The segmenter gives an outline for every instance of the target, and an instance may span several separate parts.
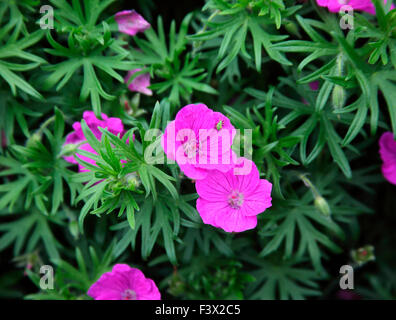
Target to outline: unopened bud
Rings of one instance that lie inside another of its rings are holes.
[[[315,197],[314,204],[315,206],[322,214],[326,216],[330,216],[331,212],[331,210],[328,204],[328,202],[321,196],[319,195]]]
[[[133,191],[139,188],[139,187],[141,183],[140,179],[136,173],[129,173],[124,177],[125,183],[125,184],[127,187],[129,189]]]
[[[61,153],[62,156],[73,156],[76,152],[79,146],[80,145],[76,144],[70,143],[71,144],[66,144],[62,146]]]
[[[352,258],[356,264],[357,263],[358,265],[362,265],[370,261],[375,261],[374,248],[372,245],[367,245],[363,247],[356,250],[352,250],[351,253]]]
[[[291,34],[295,35],[300,38],[301,36],[297,24],[291,21],[289,21],[284,25],[286,30]]]
[[[345,90],[342,86],[336,85],[335,86],[332,93],[332,102],[335,109],[339,109],[343,108],[345,104],[346,96]]]
[[[186,285],[182,278],[176,270],[171,277],[169,281],[169,287],[168,292],[172,294],[174,296],[180,296],[184,294],[186,289]]]
[[[26,145],[28,146],[26,147],[31,147],[35,145],[36,143],[41,141],[42,137],[42,136],[41,132],[37,132],[32,135],[31,135],[27,141]]]

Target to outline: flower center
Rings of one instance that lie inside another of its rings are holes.
[[[232,209],[240,209],[244,201],[244,197],[243,194],[235,190],[233,191],[232,191],[228,197],[228,203]]]
[[[194,139],[190,139],[183,143],[184,154],[190,159],[194,158],[198,155],[196,154],[201,154],[202,150],[200,143],[196,140]]]
[[[137,300],[137,297],[136,292],[130,289],[127,289],[121,294],[122,300]]]
[[[183,148],[186,156],[190,159],[195,157],[199,148],[199,144],[196,140],[192,139],[190,139],[183,144]]]

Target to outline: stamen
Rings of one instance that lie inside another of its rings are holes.
[[[198,147],[198,145],[197,141],[193,140],[189,140],[183,144],[183,148],[185,152],[185,155],[190,159],[195,157],[196,155],[196,151]]]
[[[244,197],[243,194],[235,190],[231,192],[228,198],[228,202],[231,208],[236,209],[240,209],[244,201]]]
[[[136,292],[130,289],[127,289],[121,294],[122,300],[137,300],[137,297]]]

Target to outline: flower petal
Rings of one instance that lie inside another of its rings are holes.
[[[137,34],[138,32],[142,32],[149,28],[150,28],[150,24],[139,14],[134,10],[125,10],[115,14],[115,19],[118,25],[120,32],[133,36]]]
[[[253,193],[244,194],[245,196],[243,205],[240,210],[246,216],[254,216],[259,214],[263,212],[268,208],[272,206],[271,202],[272,200],[271,196],[272,184],[265,179],[261,179],[259,183]]]

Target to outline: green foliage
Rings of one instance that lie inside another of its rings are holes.
[[[243,292],[246,284],[255,280],[251,275],[242,271],[242,264],[234,260],[224,260],[224,258],[212,257],[209,260],[204,257],[195,257],[190,267],[185,268],[180,272],[175,271],[169,281],[169,292],[173,295],[179,297],[185,297],[189,299],[201,300],[204,299],[223,300],[229,299],[236,300],[244,298]]]
[[[32,252],[37,247],[40,240],[44,246],[47,253],[50,258],[55,259],[59,258],[59,249],[58,251],[59,244],[51,230],[49,222],[53,220],[56,223],[61,223],[61,221],[58,217],[52,218],[48,218],[36,211],[34,212],[30,212],[26,215],[19,215],[17,220],[10,222],[1,224],[0,229],[3,233],[1,240],[0,250],[2,250],[13,244],[14,255],[19,255],[24,247],[26,252]]]
[[[140,50],[133,50],[131,54],[133,60],[142,70],[136,73],[131,77],[130,81],[140,74],[147,72],[161,80],[151,85],[151,88],[155,90],[159,93],[169,92],[169,101],[176,105],[180,105],[180,96],[189,103],[191,94],[194,90],[217,95],[217,91],[207,84],[201,82],[206,76],[205,69],[197,66],[199,55],[192,58],[190,53],[186,53],[187,45],[187,41],[186,37],[189,25],[192,15],[187,15],[182,21],[180,29],[177,34],[175,21],[172,21],[169,33],[169,43],[167,43],[162,19],[159,16],[157,22],[158,34],[151,28],[145,32],[146,40],[142,40],[138,38],[133,38],[137,46]]]
[[[98,116],[101,112],[101,98],[108,100],[115,99],[115,96],[106,92],[97,74],[99,69],[107,75],[123,84],[123,77],[114,70],[128,70],[132,69],[133,65],[127,58],[130,53],[122,47],[125,43],[123,41],[112,38],[110,28],[107,22],[103,21],[100,25],[96,23],[101,13],[115,0],[105,1],[89,0],[84,2],[84,11],[79,1],[73,1],[72,7],[64,0],[53,0],[52,2],[56,7],[56,17],[59,21],[59,25],[55,22],[55,27],[61,39],[67,40],[67,47],[54,40],[49,30],[47,34],[47,39],[52,48],[45,50],[53,56],[62,57],[64,61],[45,67],[50,73],[43,83],[43,89],[49,89],[55,87],[57,91],[61,90],[74,76],[76,78],[79,70],[83,70],[83,77],[79,100],[84,101],[89,97],[93,109]]]
[[[15,203],[23,198],[25,211],[29,208],[34,200],[35,205],[41,212],[55,214],[64,199],[64,195],[63,180],[69,186],[70,194],[73,200],[79,187],[74,184],[71,179],[73,172],[68,169],[68,165],[60,156],[64,127],[63,116],[57,108],[53,117],[44,122],[40,128],[32,135],[28,139],[25,146],[17,145],[13,145],[5,155],[0,157],[0,166],[5,169],[1,171],[0,176],[4,178],[7,183],[0,185],[0,192],[2,195],[0,202],[0,210],[7,207],[11,212]],[[54,122],[54,133],[50,132],[46,127],[52,122]],[[18,178],[12,181],[7,178],[15,174]],[[45,193],[51,190],[49,199]],[[45,137],[48,147],[44,142]]]
[[[251,272],[251,275],[257,279],[248,289],[248,294],[251,294],[250,299],[281,299],[292,299],[301,300],[307,297],[319,296],[320,294],[317,281],[321,279],[313,270],[297,266],[302,261],[296,261],[290,260],[277,263],[256,259],[253,254],[245,259],[255,267],[255,270]]]
[[[112,260],[112,252],[113,246],[110,246],[99,258],[96,250],[90,245],[84,252],[77,247],[75,250],[75,258],[77,262],[77,268],[66,261],[57,258],[52,260],[56,265],[54,272],[55,279],[54,280],[55,287],[49,291],[43,290],[40,293],[27,295],[25,299],[44,300],[78,300],[82,299],[86,301],[87,297],[85,294],[81,295],[81,292],[87,292],[92,283],[98,279],[103,273],[109,271]],[[27,273],[33,282],[40,288],[40,277],[33,272],[28,270]]]
[[[395,103],[393,87],[396,75],[395,66],[388,58],[386,49],[387,43],[393,41],[391,36],[380,45],[382,49],[374,49],[379,44],[370,40],[373,35],[369,30],[373,28],[372,24],[358,14],[355,27],[344,37],[341,29],[337,27],[338,21],[334,15],[324,13],[323,22],[310,19],[305,19],[297,15],[297,20],[311,40],[292,40],[279,43],[274,46],[282,52],[311,53],[299,63],[297,70],[301,74],[306,67],[316,61],[320,61],[320,68],[300,78],[296,81],[301,84],[305,84],[315,80],[322,79],[326,80],[321,87],[314,104],[316,112],[331,108],[333,113],[339,115],[355,113],[354,118],[345,137],[342,142],[344,146],[350,143],[361,131],[365,123],[369,121],[372,135],[376,132],[380,115],[379,100],[379,90],[384,94],[394,133],[396,130]],[[387,14],[377,15],[378,23],[381,27],[384,34],[390,34],[394,24],[394,11]],[[350,102],[347,106],[342,105],[338,106],[334,101],[334,92],[337,88],[342,90]],[[368,46],[357,45],[358,41],[364,41]],[[330,106],[330,98],[333,90],[333,107]],[[378,61],[380,51],[382,66]],[[369,110],[371,119],[366,119]],[[333,146],[334,153],[340,153]],[[349,89],[348,95],[345,89]],[[379,10],[383,10],[380,5]],[[326,39],[330,37],[331,41]]]
[[[219,72],[230,65],[233,60],[240,54],[244,59],[251,60],[253,54],[249,54],[247,47],[248,30],[253,40],[253,48],[255,64],[257,71],[261,71],[262,59],[262,47],[270,58],[282,64],[289,65],[291,64],[278,49],[273,49],[273,43],[281,41],[287,38],[287,35],[280,35],[275,31],[281,27],[282,17],[288,17],[298,10],[298,6],[286,8],[283,1],[241,1],[211,0],[203,7],[214,12],[204,23],[204,29],[191,36],[190,39],[196,41],[203,41],[216,40],[215,48],[219,51],[216,60],[220,61],[216,71]]]
[[[33,70],[46,62],[43,58],[34,54],[30,53],[27,49],[39,42],[43,35],[42,30],[38,30],[30,34],[27,33],[23,20],[23,15],[18,9],[17,5],[12,5],[8,8],[8,5],[0,2],[0,76],[10,87],[13,95],[16,95],[18,89],[37,99],[42,99],[42,95],[26,80],[21,73]],[[10,9],[9,23],[2,24],[3,20],[7,13]],[[2,86],[5,84],[0,82]]]

